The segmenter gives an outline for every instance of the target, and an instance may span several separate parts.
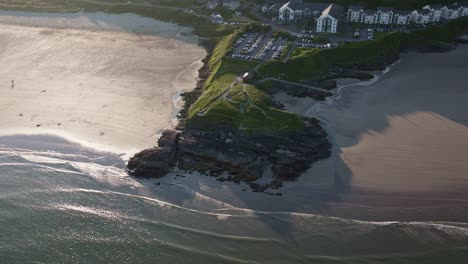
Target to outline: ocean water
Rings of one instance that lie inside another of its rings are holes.
[[[290,212],[263,212],[233,207],[204,196],[205,206],[194,206],[189,202],[200,198],[187,186],[177,186],[176,180],[168,179],[162,183],[154,179],[134,179],[125,173],[125,164],[120,155],[96,151],[51,135],[21,136],[0,136],[0,263],[276,263],[468,263],[468,224],[452,223],[404,222],[369,222]],[[184,177],[199,177],[188,175]]]

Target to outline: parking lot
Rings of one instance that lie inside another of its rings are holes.
[[[286,39],[277,38],[273,38],[271,33],[264,34],[256,33],[245,33],[242,37],[237,40],[234,45],[235,50],[231,56],[233,58],[247,60],[256,60],[260,61],[271,60],[275,60],[280,59],[283,52],[285,48],[287,43]]]

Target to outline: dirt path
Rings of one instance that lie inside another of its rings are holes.
[[[262,80],[259,81],[262,82],[269,80],[277,81],[283,83],[287,84],[292,85],[298,86],[315,90],[323,92],[335,94],[333,93],[335,92],[328,90],[313,86],[299,83],[287,81],[285,80],[274,78],[266,78]]]

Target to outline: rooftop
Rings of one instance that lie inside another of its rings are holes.
[[[427,9],[420,9],[422,10],[418,10],[416,11],[420,14],[427,15],[431,13],[431,11]]]
[[[359,5],[351,5],[350,4],[349,9],[354,10],[364,10],[364,7]]]
[[[377,11],[387,12],[395,10],[393,9],[395,8],[388,7],[377,7]]]
[[[322,11],[327,8],[330,4],[324,3],[305,3],[301,1],[295,0],[297,1],[292,1],[288,2],[282,6],[284,7],[286,6],[294,10],[303,10],[307,9],[315,11]]]
[[[342,12],[342,8],[335,4],[330,4],[322,13],[322,15],[329,15],[336,18],[339,17]]]
[[[411,14],[411,11],[407,10],[399,10],[395,11],[395,14],[402,15],[407,15]]]

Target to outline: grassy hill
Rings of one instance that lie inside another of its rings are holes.
[[[215,129],[221,127],[226,127],[236,131],[247,131],[252,132],[256,131],[283,130],[295,130],[303,127],[303,121],[297,116],[274,107],[274,103],[270,96],[259,89],[255,85],[243,83],[238,77],[252,70],[258,62],[234,60],[225,56],[230,52],[233,42],[241,35],[245,32],[246,28],[243,28],[223,38],[216,46],[208,63],[208,66],[212,72],[205,84],[204,90],[202,94],[195,103],[191,105],[186,122],[187,127],[201,127]]]

